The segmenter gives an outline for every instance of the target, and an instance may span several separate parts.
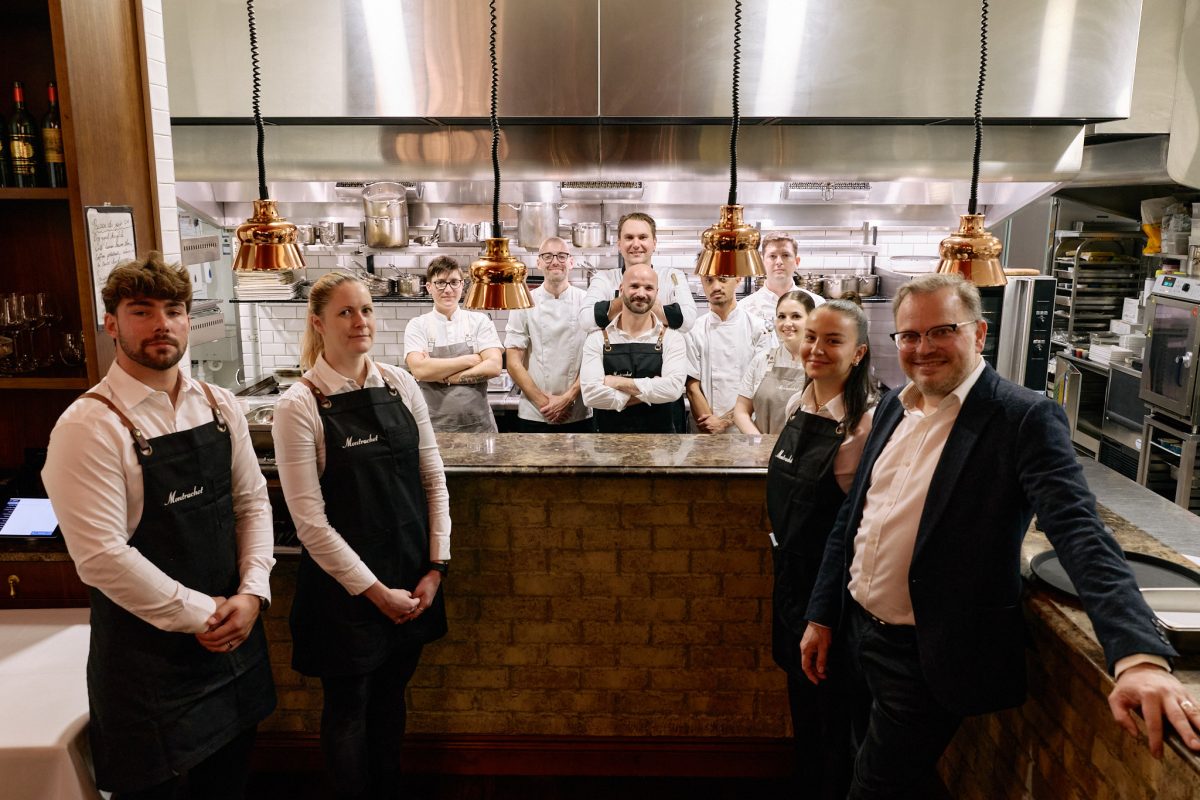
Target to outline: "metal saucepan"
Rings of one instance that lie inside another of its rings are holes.
[[[405,188],[401,183],[382,181],[370,184],[363,189],[364,222],[363,231],[363,241],[368,247],[399,248],[408,247],[408,213]]]
[[[819,274],[809,274],[800,277],[796,282],[799,287],[814,294],[820,295],[823,290],[823,276]]]
[[[341,244],[344,239],[344,223],[332,221],[320,221],[315,228],[317,237],[321,244],[328,245]]]
[[[846,292],[858,292],[858,281],[855,275],[848,275],[846,276],[832,276],[824,278],[821,294],[828,299],[835,299],[839,298]]]
[[[878,294],[880,277],[874,274],[862,275],[857,276],[858,292],[862,298],[872,297]]]
[[[537,250],[545,239],[554,236],[558,236],[559,222],[559,212],[567,205],[548,202],[524,202],[520,206],[508,204],[518,212],[518,244],[526,250]]]
[[[424,277],[409,273],[400,273],[397,279],[397,295],[404,297],[416,297],[425,295]]]
[[[582,248],[597,248],[605,245],[605,228],[603,223],[589,222],[580,222],[572,225],[572,242],[575,247]]]
[[[435,233],[439,244],[449,244],[457,241],[455,234],[455,225],[451,219],[439,218],[436,223],[435,228]]]
[[[297,244],[311,245],[316,242],[316,236],[314,226],[310,224],[302,224],[296,224],[296,240]]]

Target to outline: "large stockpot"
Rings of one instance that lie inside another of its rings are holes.
[[[857,276],[858,292],[861,297],[865,298],[874,296],[878,293],[880,277],[874,274],[862,275]]]
[[[297,244],[311,245],[316,242],[316,235],[314,226],[310,224],[298,223],[296,226],[296,240]]]
[[[856,276],[852,275],[845,276],[831,276],[824,278],[823,282],[822,295],[827,299],[837,299],[847,292],[858,292],[858,281]]]
[[[572,225],[572,242],[575,247],[582,248],[597,248],[605,245],[605,228],[602,223],[590,222],[581,222]]]
[[[364,222],[364,243],[369,247],[392,248],[408,247],[408,217],[405,186],[395,182],[375,182],[363,188]]]
[[[518,206],[509,203],[510,207],[518,211],[518,244],[527,250],[537,251],[546,238],[558,236],[559,226],[559,212],[567,205],[548,202],[526,202]]]

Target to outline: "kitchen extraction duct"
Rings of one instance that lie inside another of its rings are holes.
[[[385,181],[402,185],[406,191],[406,195],[411,195],[420,200],[423,196],[423,183],[411,181],[398,181],[382,178],[377,180],[359,181],[339,181],[335,183],[335,197],[341,201],[359,201],[362,197],[362,190],[371,184]]]
[[[866,202],[870,197],[871,183],[862,181],[791,181],[784,184],[780,198],[785,201],[808,202]]]
[[[634,200],[642,198],[644,190],[642,181],[624,180],[570,180],[560,182],[560,189],[561,197],[565,200]]]

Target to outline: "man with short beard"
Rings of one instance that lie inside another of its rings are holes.
[[[178,367],[188,342],[191,283],[186,272],[152,252],[146,260],[125,262],[111,272],[102,291],[105,331],[116,341],[116,359],[103,380],[64,411],[52,432],[42,477],[70,553],[91,599],[91,640],[87,671],[90,712],[89,732],[97,785],[118,798],[173,798],[182,796],[242,798],[257,724],[275,709],[275,696],[260,613],[270,599],[269,575],[274,564],[271,510],[245,419],[230,392],[190,379]]]
[[[670,329],[654,316],[659,278],[648,265],[637,265],[626,270],[619,290],[622,307],[617,317],[603,329],[590,334],[585,342],[580,377],[584,402],[593,409],[598,431],[618,433],[682,433],[680,406],[687,370],[686,346],[681,334]]]

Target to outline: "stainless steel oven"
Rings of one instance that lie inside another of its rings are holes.
[[[1200,362],[1200,279],[1183,275],[1161,275],[1156,280],[1147,311],[1147,348],[1143,366],[1140,398],[1158,411],[1195,428],[1200,416],[1200,405],[1197,401],[1197,372]]]

